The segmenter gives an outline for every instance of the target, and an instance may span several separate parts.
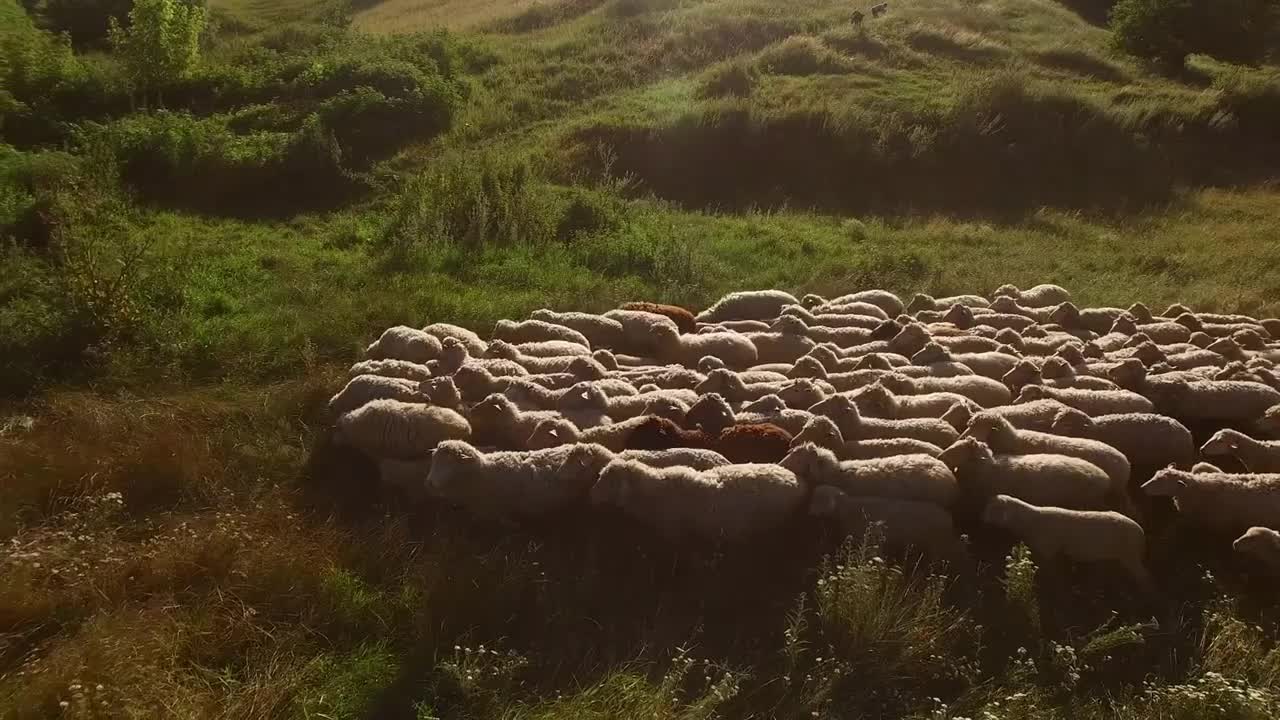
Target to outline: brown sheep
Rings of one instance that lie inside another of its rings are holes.
[[[618,310],[639,311],[665,316],[672,320],[682,334],[695,333],[697,324],[695,317],[690,311],[679,306],[646,302],[630,302],[620,305]]]
[[[714,441],[712,448],[734,464],[749,463],[779,463],[789,453],[792,435],[776,425],[768,423],[758,424],[738,424],[724,429]]]
[[[676,448],[691,448],[710,449],[720,453],[732,463],[777,463],[786,455],[790,448],[792,436],[784,430],[772,424],[741,424],[726,428],[717,435],[711,435],[700,430],[684,430],[673,422],[664,418],[652,417],[633,430],[626,442],[626,449],[649,450],[662,450]]]

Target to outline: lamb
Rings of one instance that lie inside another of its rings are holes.
[[[553,358],[579,356],[589,357],[592,352],[584,346],[575,343],[558,340],[521,343],[510,345],[523,356],[542,358]],[[490,350],[485,354],[489,357],[500,357],[494,350],[494,344],[490,344]],[[509,345],[503,341],[502,345]]]
[[[1196,451],[1191,431],[1175,420],[1161,415],[1145,413],[1129,413],[1091,417],[1074,411],[1060,414],[1052,421],[1049,431],[1063,435],[1088,438],[1106,443],[1123,453],[1132,467],[1155,468],[1172,464],[1187,466],[1195,461]]]
[[[770,328],[770,323],[764,321],[750,320],[745,320],[741,321],[727,321],[709,324],[698,324],[696,327],[696,332],[738,332],[742,333],[753,332],[768,332]]]
[[[463,397],[452,377],[447,376],[428,379],[418,384],[418,389],[427,399],[430,404],[440,407],[444,407],[462,412],[464,408]]]
[[[821,416],[815,416],[792,438],[792,448],[808,443],[830,450],[841,460],[862,460],[891,457],[901,455],[925,455],[936,457],[941,454],[942,448],[927,442],[906,438],[888,438],[845,441],[837,426],[828,418]]]
[[[400,360],[415,363],[425,363],[440,356],[442,349],[441,341],[434,336],[421,330],[406,326],[395,326],[384,331],[381,336],[366,349],[366,357],[372,360],[383,360],[387,359]]]
[[[971,437],[983,441],[997,454],[1054,454],[1078,458],[1091,463],[1104,471],[1110,479],[1112,496],[1122,503],[1121,507],[1127,507],[1127,492],[1131,469],[1128,459],[1118,450],[1100,441],[1017,429],[1007,420],[995,414],[981,413],[975,415],[962,437]]]
[[[980,324],[997,330],[1006,329],[1021,331],[1035,324],[1034,320],[1022,315],[995,312],[980,314],[980,323],[971,307],[955,305],[942,317],[944,321],[950,323],[960,329],[969,330]]]
[[[931,336],[926,328],[917,324],[911,324],[896,331],[894,335],[885,340],[873,340],[864,344],[841,348],[836,351],[841,358],[855,358],[874,353],[894,353],[906,356],[913,355],[924,347],[930,340]],[[895,324],[889,323],[886,327],[895,329]]]
[[[582,430],[611,425],[613,421],[608,412],[610,398],[599,388],[588,383],[579,383],[571,388],[558,399],[556,408],[566,419]]]
[[[812,406],[808,412],[827,417],[834,421],[846,439],[901,438],[911,438],[942,447],[953,443],[959,435],[954,428],[942,420],[924,419],[910,419],[896,420],[863,418],[852,400],[845,396],[835,395]]]
[[[830,485],[854,496],[867,496],[932,503],[942,507],[949,507],[955,503],[959,495],[959,489],[954,475],[940,460],[926,455],[907,455],[876,459],[840,461],[832,451],[813,444],[805,444],[791,450],[779,464],[811,486]]]
[[[1144,591],[1153,590],[1154,584],[1144,562],[1146,545],[1145,534],[1141,526],[1130,518],[1116,512],[1071,510],[1055,507],[1038,507],[1006,494],[999,494],[989,502],[983,512],[983,523],[1010,530],[1027,545],[1041,562],[1059,555],[1083,562],[1116,561],[1127,571]]]
[[[426,483],[428,492],[435,497],[464,508],[478,516],[499,519],[539,516],[562,510],[585,499],[602,471],[614,456],[602,446],[587,444],[567,445],[543,450],[483,453],[464,441],[445,441],[436,449]]]
[[[736,374],[729,370],[719,369],[709,372],[706,380],[694,389],[700,395],[717,392],[730,402],[742,402],[754,400],[767,395],[778,394],[788,406],[798,408],[807,407],[834,393],[834,388],[821,382],[806,378],[770,383],[745,384]]]
[[[801,320],[787,316],[779,318],[769,332],[752,332],[743,334],[755,347],[759,363],[792,363],[812,350],[817,345],[808,335],[808,329]]]
[[[860,412],[867,417],[894,419],[927,418],[941,418],[957,404],[964,406],[976,411],[978,407],[973,401],[959,394],[943,392],[914,395],[895,395],[882,382],[878,381],[855,392],[850,395]]]
[[[1251,382],[1228,380],[1215,380],[1193,381],[1173,380],[1151,388],[1154,398],[1163,413],[1177,418],[1223,422],[1252,422],[1263,416],[1268,409],[1280,402],[1280,392],[1264,384]]]
[[[328,411],[334,418],[356,409],[372,400],[383,399],[392,399],[410,403],[429,403],[429,400],[414,381],[373,375],[361,375],[352,379],[336,394],[328,402]]]
[[[959,440],[944,450],[939,459],[949,467],[967,491],[978,498],[988,499],[1002,494],[1013,496],[1035,505],[1059,507],[1073,509],[1100,509],[1106,507],[1105,499],[1112,485],[1105,472],[1093,464],[1078,458],[1052,454],[995,455],[987,444],[970,437]]]
[[[977,295],[962,295],[939,298],[935,298],[927,294],[916,293],[904,310],[908,313],[915,313],[923,310],[934,311],[944,311],[956,304],[964,305],[973,308],[986,308],[991,304],[987,299]]]
[[[989,307],[992,311],[1003,314],[1020,315],[1031,319],[1037,323],[1046,324],[1050,322],[1050,317],[1053,311],[1053,307],[1034,308],[1022,305],[1014,298],[1007,296],[999,296],[992,300]]]
[[[1234,552],[1249,556],[1260,562],[1271,575],[1280,575],[1280,532],[1268,527],[1255,526],[1250,528],[1232,543]]]
[[[724,296],[711,307],[697,315],[697,321],[710,323],[728,320],[772,320],[778,316],[784,306],[798,304],[798,300],[788,293],[776,290],[759,290],[734,292]]]
[[[682,467],[653,468],[634,461],[618,459],[607,465],[589,495],[594,505],[618,507],[627,515],[654,528],[660,536],[669,541],[692,539],[742,541],[774,531],[801,513],[808,495],[793,474],[776,465],[757,464],[729,465],[700,471]]]
[[[618,310],[645,312],[669,318],[676,326],[680,333],[685,334],[695,332],[697,323],[694,314],[682,307],[673,305],[648,302],[628,302],[619,306]]]
[[[1079,373],[1065,358],[1054,356],[1045,359],[1044,363],[1041,367],[1040,373],[1043,384],[1056,388],[1071,388],[1093,390],[1112,390],[1121,389],[1118,384],[1107,379]]]
[[[1193,473],[1167,468],[1156,473],[1142,488],[1143,492],[1152,497],[1172,497],[1180,516],[1195,524],[1224,532],[1240,533],[1252,526],[1272,527],[1280,523],[1280,474],[1243,474]]]
[[[793,367],[790,378],[811,378],[821,380],[838,392],[848,392],[894,377],[904,381],[908,378],[887,369],[862,369],[845,372],[830,373],[820,362],[810,356],[798,360]]]
[[[1124,390],[1090,390],[1070,388],[1051,388],[1040,385],[1029,385],[1023,388],[1015,402],[1022,403],[1048,399],[1058,401],[1091,416],[1130,413],[1154,413],[1155,407],[1151,401],[1139,394]]]
[[[1026,290],[1019,290],[1015,285],[1007,284],[999,287],[991,294],[993,298],[1003,296],[1011,297],[1028,307],[1040,308],[1052,306],[1070,301],[1070,293],[1065,289],[1059,286],[1050,284],[1040,284]]]
[[[1021,361],[1020,352],[1015,348],[1003,344],[997,351],[970,353],[956,353],[952,354],[952,360],[970,369],[973,373],[999,381]]]
[[[508,382],[501,392],[513,401],[520,410],[546,410],[555,409],[560,400],[566,395],[574,391],[581,393],[587,387],[596,388],[607,397],[633,396],[638,394],[637,390],[630,384],[618,379],[609,379],[577,382],[569,388],[553,390],[523,378],[516,378]]]
[[[851,495],[833,486],[822,485],[814,489],[809,507],[809,513],[814,516],[836,518],[844,532],[856,536],[865,535],[868,524],[879,524],[884,544],[891,548],[916,547],[928,557],[938,560],[959,560],[964,557],[964,548],[955,531],[951,513],[936,504],[916,501]]]
[[[530,319],[563,326],[573,329],[584,336],[593,348],[608,348],[620,345],[623,337],[623,328],[621,323],[616,320],[595,314],[579,312],[557,312],[547,309],[538,309],[531,312]]]
[[[642,356],[656,357],[660,343],[672,334],[679,335],[679,327],[669,318],[663,315],[648,312],[631,310],[612,310],[604,313],[604,317],[617,321],[623,326],[623,339],[615,349],[620,351]]]
[[[352,378],[362,375],[373,375],[417,381],[427,380],[433,377],[431,370],[428,365],[401,360],[389,359],[381,360],[366,360],[353,364],[347,374]]]
[[[487,343],[480,338],[478,334],[469,329],[453,324],[437,322],[424,327],[423,331],[436,337],[443,344],[448,338],[453,338],[461,343],[472,356],[479,357],[487,350]]]
[[[374,458],[408,460],[420,459],[429,454],[441,441],[467,439],[471,436],[471,426],[465,418],[453,410],[419,403],[408,403],[392,399],[376,399],[338,417],[336,422],[337,432],[340,441]]]
[[[1175,322],[1144,322],[1140,324],[1131,314],[1127,313],[1116,319],[1109,332],[1130,335],[1140,332],[1159,345],[1167,345],[1177,343],[1186,343],[1190,341],[1191,331],[1183,325]]]
[[[819,343],[829,343],[839,348],[848,348],[858,346],[870,342],[874,331],[859,326],[831,326],[809,325],[801,318],[789,315],[778,317],[770,327],[771,332],[799,334]]]
[[[1205,456],[1229,456],[1237,458],[1250,473],[1280,473],[1280,441],[1259,441],[1233,429],[1223,429],[1214,434],[1201,448],[1201,454]]]
[[[499,320],[495,325],[492,335],[494,339],[514,344],[558,340],[576,344],[588,349],[592,346],[583,334],[571,328],[538,320],[527,320],[518,322],[507,320]]]
[[[736,369],[745,369],[757,364],[758,354],[755,346],[749,338],[742,334],[726,332],[681,335],[666,333],[659,331],[656,337],[657,347],[657,357],[669,362],[674,362],[688,366],[695,366],[702,356],[711,355],[720,358],[728,367]]]
[[[495,393],[490,395],[474,406],[471,411],[471,420],[476,438],[485,440],[501,449],[526,449],[529,438],[537,424],[542,420],[560,418],[560,413],[556,411],[520,411],[510,399],[503,395]]]

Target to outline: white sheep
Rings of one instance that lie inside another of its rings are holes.
[[[600,315],[581,312],[558,312],[547,309],[538,309],[531,312],[530,319],[561,325],[572,329],[583,335],[593,348],[609,348],[618,346],[622,343],[624,330],[622,324],[617,320]]]
[[[1107,307],[1096,307],[1081,309],[1069,302],[1064,302],[1056,307],[1050,317],[1050,321],[1065,328],[1080,328],[1087,329],[1100,334],[1107,334],[1118,318],[1125,314],[1125,310],[1121,308]]]
[[[1145,322],[1141,323],[1128,312],[1116,319],[1110,329],[1110,333],[1119,333],[1129,335],[1134,335],[1140,332],[1159,345],[1166,345],[1189,342],[1191,335],[1191,330],[1181,324],[1172,321],[1152,322]]]
[[[750,332],[742,334],[755,346],[758,363],[792,363],[812,350],[817,344],[807,335],[808,329],[801,321],[790,322],[795,318],[780,317],[768,332]]]
[[[779,290],[737,291],[724,296],[711,307],[698,314],[696,318],[698,322],[710,323],[733,320],[772,320],[778,316],[784,306],[799,304],[798,300],[790,294]]]
[[[672,333],[679,334],[679,328],[673,320],[663,315],[643,311],[614,309],[604,313],[603,317],[619,322],[623,328],[623,338],[615,349],[624,352],[647,357],[656,357],[660,343]]]
[[[1235,552],[1252,557],[1261,563],[1271,575],[1280,575],[1280,532],[1268,527],[1255,526],[1250,528],[1234,541],[1232,547]]]
[[[789,379],[787,375],[779,372],[757,369],[765,366],[755,366],[750,369],[736,372],[738,376],[744,383],[779,382]],[[717,369],[728,369],[722,359],[712,356],[705,356],[699,360],[696,368],[698,372],[705,374]]]
[[[645,414],[652,414],[652,404],[659,401],[678,402],[680,407],[686,408],[690,407],[699,400],[698,394],[692,391],[683,389],[660,389],[648,392],[641,392],[635,395],[607,398],[604,410],[615,421],[622,420]],[[562,403],[561,408],[567,407]]]
[[[1263,416],[1268,409],[1280,403],[1280,392],[1264,384],[1252,382],[1227,380],[1214,380],[1194,381],[1172,380],[1151,388],[1152,394],[1162,412],[1176,418],[1224,422],[1252,422]]]
[[[421,330],[406,326],[395,326],[384,331],[381,336],[366,349],[366,356],[373,360],[392,359],[424,364],[441,356],[442,344],[438,338]]]
[[[1145,564],[1146,540],[1142,526],[1118,512],[1073,510],[1056,507],[1038,507],[1012,496],[1001,494],[990,500],[983,512],[983,523],[1009,530],[1027,545],[1035,556],[1042,562],[1059,555],[1081,562],[1117,562],[1130,574],[1142,589],[1149,590],[1155,586]]]
[[[1280,438],[1280,405],[1275,405],[1268,409],[1254,424],[1259,433],[1265,436],[1275,438]]]
[[[576,343],[559,340],[519,343],[513,345],[516,351],[525,356],[543,358],[554,358],[570,356],[591,356],[591,351],[586,347]],[[491,344],[487,357],[497,357]]]
[[[1214,434],[1201,448],[1201,454],[1205,456],[1225,456],[1234,457],[1240,461],[1249,472],[1257,473],[1262,472],[1267,473],[1280,472],[1280,441],[1264,441],[1255,439],[1238,431],[1230,429],[1223,429]]]
[[[765,332],[769,331],[770,323],[760,320],[742,320],[738,321],[727,321],[716,323],[701,323],[697,325],[697,332],[722,332],[724,331],[745,333],[750,332]]]
[[[380,399],[371,401],[339,417],[336,422],[338,437],[342,442],[375,458],[411,460],[423,458],[444,440],[469,439],[472,429],[466,418],[452,410],[420,403],[408,403],[392,399]]]
[[[1021,304],[1015,298],[1008,296],[998,296],[991,301],[989,307],[995,313],[1019,315],[1032,319],[1037,323],[1044,324],[1049,323],[1053,311],[1053,307],[1029,307]]]
[[[483,368],[493,376],[505,376],[528,375],[529,371],[524,366],[509,359],[478,358],[471,356],[464,343],[456,338],[449,337],[442,341],[442,350],[439,360],[427,364],[434,374],[443,375],[455,374],[460,368],[467,366]]]
[[[814,489],[809,507],[810,514],[816,517],[828,517],[836,519],[843,532],[859,537],[864,536],[869,524],[877,524],[884,545],[891,548],[913,547],[935,560],[958,561],[964,557],[964,548],[955,530],[951,512],[934,503],[878,497],[853,496],[833,486],[822,485]]]
[[[379,399],[394,399],[409,403],[430,403],[429,398],[420,390],[418,382],[397,378],[385,377],[377,375],[361,375],[352,379],[328,401],[328,410],[332,417],[336,417],[353,410],[371,401]]]
[[[783,309],[778,319],[789,317],[801,320],[808,327],[854,327],[869,330],[874,330],[886,319],[881,312],[879,315],[868,315],[852,313],[834,313],[816,314],[798,305],[790,305]]]
[[[435,336],[443,345],[447,339],[452,338],[460,342],[473,357],[481,357],[487,349],[487,343],[480,338],[478,334],[466,328],[448,323],[434,323],[422,328],[425,333]]]
[[[638,387],[648,384],[653,384],[663,389],[692,389],[705,380],[705,374],[676,365],[627,369],[609,372],[609,376],[625,380]]]
[[[988,408],[983,411],[998,415],[1007,420],[1017,428],[1047,432],[1055,432],[1054,427],[1055,420],[1065,412],[1071,412],[1083,416],[1083,414],[1064,404],[1055,400],[1040,400],[1027,403]]]
[[[582,392],[580,385],[596,388],[607,397],[630,396],[639,394],[634,386],[620,379],[608,378],[600,380],[576,382],[568,388],[558,389],[549,389],[533,381],[537,376],[529,376],[530,379],[516,378],[509,381],[501,392],[508,397],[522,410],[549,410],[555,408],[562,397],[572,391]]]
[[[971,330],[979,325],[991,328],[997,331],[1005,329],[1016,331],[1021,331],[1035,324],[1035,320],[1022,315],[990,312],[978,314],[971,308],[961,305],[953,305],[950,310],[943,314],[941,320],[963,330]]]
[[[1017,349],[1010,346],[1002,345],[998,350],[993,351],[970,353],[961,353],[953,352],[951,356],[952,360],[967,367],[975,374],[1003,382],[1003,377],[1021,361],[1020,353]]]
[[[1007,405],[1012,401],[1012,394],[1008,387],[996,380],[978,375],[966,375],[951,377],[932,377],[910,378],[905,384],[900,384],[905,391],[893,390],[898,394],[919,394],[945,392],[965,396],[980,406],[989,408]]]
[[[381,360],[366,360],[353,364],[348,372],[348,377],[353,378],[360,375],[374,375],[418,381],[426,380],[433,377],[431,370],[427,365],[408,361],[393,359],[383,359]]]
[[[1068,291],[1060,286],[1049,284],[1041,284],[1025,290],[1019,290],[1015,285],[1007,284],[999,287],[992,293],[992,297],[1008,296],[1014,298],[1027,307],[1046,307],[1070,301],[1071,296]]]
[[[1121,509],[1128,509],[1128,485],[1132,468],[1127,458],[1118,450],[1100,441],[1015,428],[1008,420],[992,413],[980,413],[974,416],[962,437],[971,437],[984,442],[997,454],[1053,454],[1074,457],[1087,461],[1103,470],[1111,480],[1111,496],[1119,501]]]
[[[971,437],[961,439],[945,449],[939,459],[949,467],[967,491],[980,498],[987,499],[1002,494],[1010,495],[1036,505],[1081,509],[1100,509],[1106,507],[1106,498],[1111,486],[1110,480],[1105,472],[1091,463],[1077,458],[1053,454],[995,455],[988,445]]]
[[[837,297],[827,301],[822,301],[819,306],[823,305],[830,306],[846,306],[858,303],[870,304],[877,307],[888,317],[895,317],[902,314],[905,308],[900,298],[891,292],[880,289],[869,289]]]
[[[625,514],[654,528],[662,538],[672,541],[694,538],[713,540],[741,541],[773,531],[799,515],[807,499],[806,490],[791,472],[772,464],[729,465],[700,470],[684,467],[656,468],[631,460],[617,459],[607,465],[589,495],[595,505],[617,507]]]
[[[529,438],[537,424],[543,420],[563,417],[558,411],[522,411],[508,398],[501,394],[493,393],[472,407],[470,417],[475,436],[503,449],[526,449]]]
[[[930,376],[935,377],[952,377],[973,375],[974,371],[967,366],[954,360],[949,350],[934,342],[929,342],[919,351],[910,357],[911,367],[899,368],[899,371],[914,377]],[[919,374],[907,372],[917,368],[925,372]]]
[[[894,438],[912,438],[942,447],[949,445],[958,437],[957,430],[945,421],[925,418],[895,419],[863,418],[853,400],[846,396],[834,395],[808,408],[810,413],[827,417],[833,420],[845,438],[851,440]]]
[[[499,320],[494,326],[492,337],[497,340],[503,340],[511,344],[558,340],[577,344],[590,349],[590,343],[584,335],[571,328],[538,320],[513,321],[509,320]]]
[[[844,372],[830,372],[812,355],[797,360],[788,376],[792,378],[809,378],[821,380],[829,385],[837,392],[850,392],[887,379],[890,383],[894,377],[906,382],[907,377],[888,369],[861,369]]]
[[[587,444],[567,445],[543,450],[483,452],[463,441],[448,441],[440,444],[434,454],[426,483],[428,494],[463,508],[478,516],[492,518],[534,517],[561,510],[585,499],[604,468],[613,458],[613,454],[602,446]]]
[[[957,404],[968,408],[973,412],[977,412],[979,406],[967,397],[954,393],[939,392],[916,395],[896,395],[887,388],[883,382],[877,381],[854,392],[849,395],[863,415],[868,417],[894,419],[927,418],[940,419]]]
[[[977,295],[961,295],[938,298],[922,293],[916,293],[904,310],[908,313],[915,313],[923,310],[938,311],[944,311],[956,304],[964,305],[973,308],[986,308],[991,304],[987,299]]]
[[[568,373],[571,368],[580,366],[584,363],[592,367],[592,377],[603,377],[608,371],[599,362],[585,354],[553,356],[549,357],[529,355],[522,352],[519,347],[503,340],[495,339],[490,343],[487,353],[491,359],[503,359],[518,364],[532,374]]]
[[[871,341],[873,330],[857,326],[833,326],[811,325],[799,317],[791,315],[783,315],[771,324],[770,331],[780,333],[799,334],[819,343],[828,343],[840,348],[848,348],[858,346]]]
[[[810,443],[831,451],[841,460],[861,460],[892,457],[902,455],[926,455],[937,458],[941,453],[943,448],[926,442],[909,438],[886,438],[846,441],[833,421],[823,416],[813,416],[793,438],[792,447]]]
[[[703,394],[685,413],[682,424],[686,429],[700,429],[712,436],[735,423],[735,415],[731,406],[725,398],[717,393]],[[782,404],[781,400],[777,399],[778,404]]]
[[[1252,526],[1274,527],[1280,524],[1280,474],[1191,473],[1169,468],[1156,473],[1141,489],[1151,497],[1172,497],[1180,516],[1195,524],[1222,531],[1239,533]]]
[[[940,460],[926,455],[904,455],[864,460],[840,460],[834,452],[810,442],[791,449],[779,464],[812,486],[831,485],[851,495],[889,498],[927,502],[949,508],[958,499],[959,491],[955,476]]]
[[[654,468],[686,467],[696,470],[704,470],[731,465],[730,461],[721,454],[711,450],[696,448],[673,448],[662,450],[625,450],[615,455],[618,459],[635,461]]]
[[[667,362],[672,362],[691,367],[695,366],[703,356],[711,355],[720,358],[729,367],[735,369],[745,369],[757,364],[758,358],[756,347],[748,337],[740,333],[724,332],[701,334],[682,334],[659,331],[657,335],[657,357]]]
[[[1025,403],[1041,400],[1055,400],[1091,416],[1131,413],[1154,413],[1155,407],[1151,401],[1139,394],[1125,390],[1093,390],[1070,388],[1052,388],[1041,385],[1028,385],[1022,389],[1015,403]]]
[[[1077,411],[1061,413],[1055,417],[1048,430],[1057,434],[1094,439],[1106,443],[1123,453],[1133,467],[1152,468],[1173,464],[1185,466],[1195,462],[1196,450],[1191,431],[1174,419],[1152,413],[1130,413],[1090,417]]]

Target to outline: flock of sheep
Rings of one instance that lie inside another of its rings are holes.
[[[489,340],[449,323],[387,329],[331,401],[338,441],[378,461],[384,482],[412,487],[478,515],[507,520],[608,506],[668,539],[747,540],[808,517],[830,518],[851,534],[875,523],[888,546],[911,547],[941,561],[964,559],[955,519],[959,513],[1013,533],[1039,556],[1117,562],[1140,586],[1150,588],[1142,507],[1148,497],[1172,497],[1180,520],[1224,533],[1263,568],[1280,572],[1280,442],[1280,418],[1280,321],[1194,312],[1178,304],[1157,315],[1144,305],[1077,309],[1065,288],[1045,284],[1024,290],[1006,284],[990,295],[937,298],[918,294],[906,304],[888,291],[868,290],[832,299],[770,290],[731,293],[698,315],[676,306],[634,302],[603,314],[538,310],[526,321],[498,321]]]

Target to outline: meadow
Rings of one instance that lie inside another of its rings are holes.
[[[636,298],[700,308],[731,289],[777,287],[798,293],[881,287],[901,293],[987,292],[1004,283],[1059,282],[1089,305],[1185,303],[1198,309],[1280,315],[1280,67],[1196,53],[1175,73],[1114,50],[1104,2],[1085,0],[895,0],[885,15],[853,26],[850,5],[832,0],[357,0],[212,0],[192,70],[140,94],[105,37],[107,3],[69,3],[0,1],[0,557],[0,717],[363,718],[975,718],[1260,719],[1280,714],[1280,658],[1274,590],[1235,561],[1170,528],[1151,558],[1167,592],[1151,603],[1102,574],[1034,564],[1020,549],[984,548],[979,574],[961,582],[820,531],[761,548],[668,548],[604,525],[492,528],[370,485],[370,468],[328,444],[324,405],[366,343],[386,326],[447,321],[481,329],[541,307],[602,310]]]

